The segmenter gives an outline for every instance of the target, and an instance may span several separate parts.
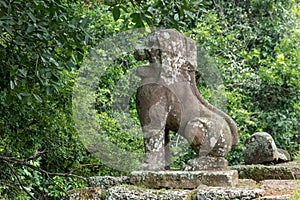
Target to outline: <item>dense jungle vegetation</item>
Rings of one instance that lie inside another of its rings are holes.
[[[90,51],[100,44],[106,44],[113,35],[122,40],[122,33],[128,33],[123,37],[127,39],[130,32],[142,27],[149,32],[154,28],[174,28],[197,42],[200,57],[197,77],[199,90],[206,99],[229,114],[236,121],[239,131],[239,143],[227,157],[231,165],[243,163],[242,152],[245,140],[253,133],[263,131],[270,133],[275,140],[277,146],[288,151],[294,160],[299,158],[300,124],[300,0],[234,0],[230,1],[220,0],[182,0],[129,0],[88,0],[84,1],[70,0],[57,1],[53,0],[0,0],[0,194],[0,199],[62,199],[66,192],[71,189],[86,186],[86,177],[98,175],[114,175],[127,174],[121,168],[109,166],[94,152],[83,143],[81,131],[87,131],[85,126],[81,129],[76,127],[73,112],[74,104],[83,102],[74,102],[73,93],[77,78],[89,61]],[[123,56],[122,52],[109,63],[97,81],[95,96],[83,96],[87,99],[95,99],[95,114],[101,135],[106,135],[111,147],[105,147],[99,151],[112,151],[115,145],[131,154],[141,155],[143,148],[142,137],[136,137],[139,127],[134,100],[134,91],[130,91],[131,82],[126,81],[130,72],[142,63],[135,61],[129,50]],[[177,145],[173,144],[174,156],[172,167],[180,167],[184,161],[196,155],[188,148],[176,152]],[[114,101],[123,95],[129,95],[128,106],[129,116],[117,116]],[[118,42],[114,40],[111,45]]]

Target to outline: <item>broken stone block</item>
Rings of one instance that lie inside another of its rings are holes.
[[[278,162],[287,162],[291,160],[291,158],[288,152],[285,150],[278,148],[277,147],[278,153]]]
[[[231,170],[223,171],[156,171],[136,171],[132,172],[130,180],[131,184],[138,186],[146,186],[150,188],[158,189],[162,188],[183,189],[194,189],[201,185],[213,186],[217,186],[232,187],[238,184],[238,174],[236,170]]]
[[[284,163],[273,165],[268,166],[259,164],[255,165],[238,165],[230,167],[233,170],[237,170],[239,174],[239,178],[242,179],[252,179],[258,182],[264,180],[270,179],[289,180],[300,179],[300,163],[294,162],[287,162],[289,163]]]
[[[254,133],[251,137],[246,140],[245,147],[243,154],[244,154],[244,160],[246,164],[262,164],[269,163],[274,162],[272,163],[286,162],[290,160],[290,157],[287,151],[277,148],[275,143],[271,135],[265,132],[256,132],[258,133]]]

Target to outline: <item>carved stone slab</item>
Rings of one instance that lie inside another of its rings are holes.
[[[179,189],[194,189],[202,185],[211,186],[233,187],[237,185],[238,181],[238,172],[235,170],[230,170],[226,171],[135,171],[131,173],[130,182],[135,185],[140,186],[144,186],[156,189],[164,188]]]

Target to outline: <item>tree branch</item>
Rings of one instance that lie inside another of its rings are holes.
[[[25,193],[29,196],[30,196],[30,198],[34,200],[39,200],[37,199],[29,193],[25,187],[23,185],[21,181],[15,171],[10,165],[7,161],[4,161],[5,165],[6,163],[7,165],[8,166],[10,170],[16,178],[20,186]]]
[[[52,180],[51,176],[71,177],[82,179],[85,181],[87,181],[88,180],[84,177],[73,174],[72,173],[74,170],[72,172],[64,173],[55,173],[49,172],[41,168],[28,163],[28,161],[34,160],[46,153],[45,149],[44,151],[38,151],[33,155],[26,159],[20,159],[13,157],[4,157],[0,156],[0,161],[4,162],[8,167],[12,173],[16,178],[17,181],[21,188],[31,199],[36,200],[38,200],[32,196],[27,190],[22,183],[18,175],[13,168],[9,163],[19,164],[19,165],[28,167],[43,174],[53,182],[54,184],[55,185],[63,191],[65,192],[63,188],[62,188],[56,183]]]
[[[40,172],[47,175],[47,177],[52,176],[61,176],[65,177],[70,176],[72,177],[81,179],[86,180],[86,178],[82,176],[74,175],[76,174],[66,173],[55,173],[49,172],[39,167],[35,166],[31,164],[26,163],[27,159],[26,160],[22,160],[17,158],[11,157],[4,157],[0,156],[0,161],[8,162],[17,164],[22,165],[28,167],[32,169]],[[36,156],[34,155],[32,156],[31,156],[29,160],[33,160],[34,156],[36,159]]]
[[[26,159],[24,159],[24,161],[27,160],[25,161],[35,160],[36,159],[47,152],[48,151],[44,150],[42,151],[38,151],[33,155]]]
[[[71,177],[82,179],[86,181],[86,178],[81,176],[76,175],[71,173],[55,173],[49,172],[41,168],[28,163],[27,162],[27,161],[36,159],[37,158],[42,154],[46,152],[44,151],[40,152],[38,152],[31,156],[27,159],[20,159],[12,157],[4,157],[0,156],[0,161],[12,163],[19,164],[25,166],[26,166],[32,169],[40,172],[44,174],[48,177],[53,176]]]

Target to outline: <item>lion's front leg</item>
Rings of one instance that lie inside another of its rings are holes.
[[[150,123],[142,127],[144,135],[145,157],[145,163],[140,166],[140,170],[164,170],[169,163],[166,163],[165,140],[165,129],[168,112],[164,103],[160,101],[150,107],[149,112]]]

